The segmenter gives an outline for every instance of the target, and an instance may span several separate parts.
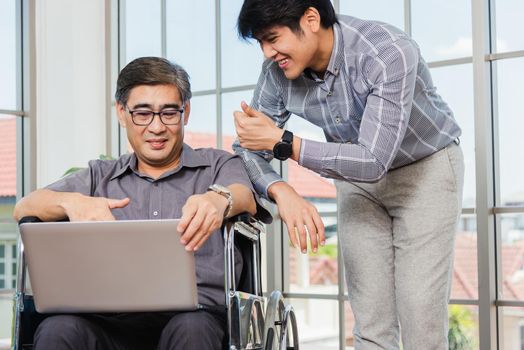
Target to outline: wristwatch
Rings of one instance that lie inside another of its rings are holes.
[[[228,206],[226,208],[224,212],[224,218],[228,217],[232,209],[233,203],[233,197],[231,191],[226,187],[218,184],[214,184],[210,186],[209,185],[208,191],[212,191],[226,198],[228,202]]]
[[[287,130],[285,130],[280,141],[275,144],[273,148],[273,153],[275,158],[280,160],[282,161],[286,160],[292,155],[292,151],[293,133]]]

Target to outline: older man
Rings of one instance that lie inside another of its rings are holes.
[[[67,218],[73,221],[84,220],[164,219],[181,218],[178,228],[181,243],[188,249],[195,252],[199,303],[206,305],[224,305],[223,239],[219,232],[223,219],[242,212],[256,213],[257,207],[253,190],[239,158],[224,151],[209,149],[193,149],[184,143],[184,128],[189,119],[191,91],[188,74],[181,67],[162,58],[147,57],[134,60],[119,73],[116,94],[116,110],[120,125],[126,129],[128,140],[134,151],[115,160],[96,160],[89,162],[89,168],[66,177],[44,189],[37,190],[21,200],[16,206],[14,215],[17,220],[24,216],[33,215],[45,221]],[[150,313],[103,315],[64,315],[49,317],[38,328],[35,335],[35,349],[186,349],[190,347],[197,349],[220,349],[225,339],[225,314],[202,310],[182,313]]]

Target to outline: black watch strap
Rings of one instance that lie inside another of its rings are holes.
[[[293,140],[293,133],[285,129],[281,139],[281,142],[286,142],[284,143],[292,144]]]

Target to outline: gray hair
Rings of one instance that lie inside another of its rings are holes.
[[[135,87],[141,85],[172,85],[176,86],[180,93],[182,98],[182,102],[189,101],[192,96],[188,73],[179,65],[161,57],[142,57],[134,60],[125,66],[121,71],[118,77],[115,98],[118,103],[125,105],[129,97],[130,91]]]

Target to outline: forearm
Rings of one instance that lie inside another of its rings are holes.
[[[13,216],[17,222],[23,217],[28,216],[35,216],[44,221],[53,221],[62,219],[67,217],[65,206],[70,202],[75,201],[79,196],[83,196],[79,193],[67,192],[57,192],[46,189],[39,189],[22,198],[16,205],[13,212]]]
[[[245,186],[240,184],[233,184],[228,187],[232,194],[233,202],[232,208],[230,212],[229,217],[246,212],[252,215],[256,215],[256,204],[254,196],[251,190]]]

